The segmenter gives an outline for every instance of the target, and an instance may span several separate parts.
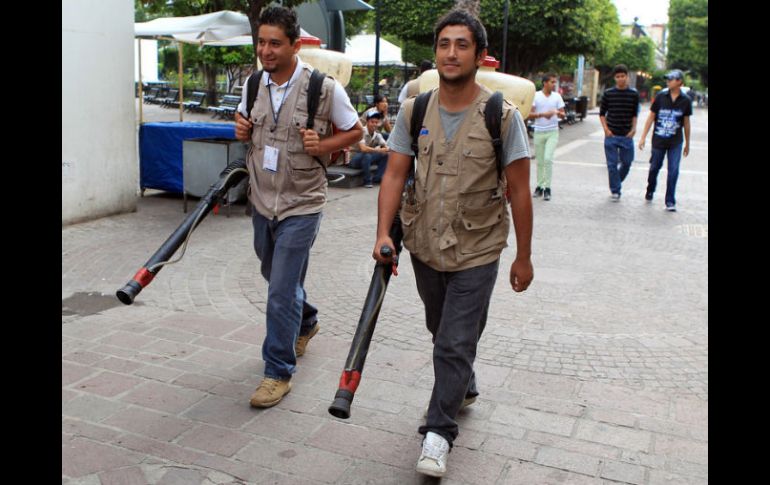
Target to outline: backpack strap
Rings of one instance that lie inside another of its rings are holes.
[[[418,139],[423,123],[427,108],[428,103],[431,97],[432,91],[428,91],[418,95],[415,100],[411,116],[410,124],[411,144],[411,148],[414,154],[412,161],[413,165],[419,151],[418,144]]]
[[[485,123],[487,129],[492,139],[492,142],[496,157],[496,163],[499,179],[502,175],[502,155],[501,124],[503,100],[502,92],[496,91],[487,101],[484,111]]]
[[[248,80],[247,91],[247,105],[246,103],[247,116],[249,116],[253,107],[255,101],[258,93],[263,71],[261,70],[256,72],[252,72]]]
[[[307,107],[308,115],[306,125],[306,129],[313,129],[315,116],[317,112],[322,85],[326,75],[317,69],[314,69],[311,74],[308,86],[307,101]],[[324,164],[317,156],[312,157],[320,164],[323,169],[325,174],[327,174],[327,168]]]
[[[317,69],[314,69],[312,73],[309,81],[307,99],[307,105],[308,117],[306,127],[308,129],[312,129],[314,125],[314,119],[317,111],[322,85],[326,75]]]

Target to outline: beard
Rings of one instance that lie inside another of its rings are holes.
[[[440,80],[449,85],[462,85],[475,80],[476,71],[474,70],[469,73],[462,73],[455,77],[451,78],[446,77],[441,71],[438,72]]]

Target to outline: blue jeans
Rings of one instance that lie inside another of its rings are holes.
[[[652,148],[648,178],[647,193],[651,194],[655,191],[657,183],[657,177],[662,165],[664,157],[667,153],[667,183],[665,199],[666,206],[675,206],[675,191],[679,173],[679,169],[682,153],[682,143],[668,148]]]
[[[418,428],[418,433],[425,434],[429,431],[439,434],[452,444],[458,434],[458,425],[455,419],[465,397],[478,395],[473,367],[478,343],[486,324],[490,300],[498,272],[499,260],[480,266],[454,272],[440,272],[431,268],[412,255],[411,257],[418,293],[425,307],[426,325],[432,335],[433,349],[434,384],[425,425]]]
[[[268,283],[268,293],[266,313],[266,334],[262,348],[262,356],[265,363],[264,376],[283,380],[290,379],[296,368],[295,344],[299,335],[306,335],[317,322],[317,308],[308,303],[306,293],[303,287],[309,259],[309,253],[320,228],[321,213],[289,217],[280,222],[276,219],[270,220],[254,211],[252,218],[254,230],[254,248],[261,263],[261,273]]]
[[[625,136],[613,136],[605,138],[604,145],[609,178],[609,184],[611,192],[621,194],[621,184],[628,174],[634,158],[634,152],[633,139]]]
[[[359,168],[363,170],[363,184],[379,183],[381,180],[387,164],[388,153],[369,153],[357,152],[351,159],[349,164],[351,168]],[[377,167],[374,178],[371,175],[371,165],[376,163]]]

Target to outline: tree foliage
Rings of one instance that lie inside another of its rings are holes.
[[[506,57],[507,55],[507,72],[526,75],[536,72],[553,57],[582,54],[590,56],[607,55],[614,51],[619,41],[620,27],[615,7],[610,0],[553,0],[549,2],[538,0],[518,0],[510,2]],[[412,0],[405,2],[398,0],[380,0],[383,31],[399,34],[402,38],[431,47],[433,40],[433,27],[438,18],[455,6],[455,0]],[[480,17],[487,31],[489,43],[489,54],[502,59],[503,15],[505,0],[480,0]]]
[[[676,68],[692,73],[699,77],[704,85],[708,87],[708,0],[671,0],[669,6],[669,29],[667,63],[670,68]]]

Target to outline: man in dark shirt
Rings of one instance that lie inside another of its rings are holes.
[[[662,167],[663,159],[667,155],[668,164],[667,187],[665,198],[666,210],[672,212],[676,210],[675,192],[679,171],[680,160],[683,152],[685,157],[689,155],[690,125],[689,118],[692,114],[692,100],[680,90],[683,83],[683,74],[680,70],[676,69],[669,72],[666,77],[668,89],[661,91],[654,100],[639,143],[639,149],[643,150],[647,134],[654,120],[655,124],[652,140],[652,151],[645,199],[651,202],[656,187],[658,173]],[[682,152],[682,133],[684,127],[684,149]]]
[[[613,70],[616,87],[606,90],[603,94],[600,109],[600,120],[605,132],[605,138],[604,145],[612,200],[616,202],[620,200],[621,192],[621,184],[628,174],[634,157],[634,151],[633,140],[639,108],[639,96],[636,90],[628,86],[628,70],[625,65],[619,64]]]

